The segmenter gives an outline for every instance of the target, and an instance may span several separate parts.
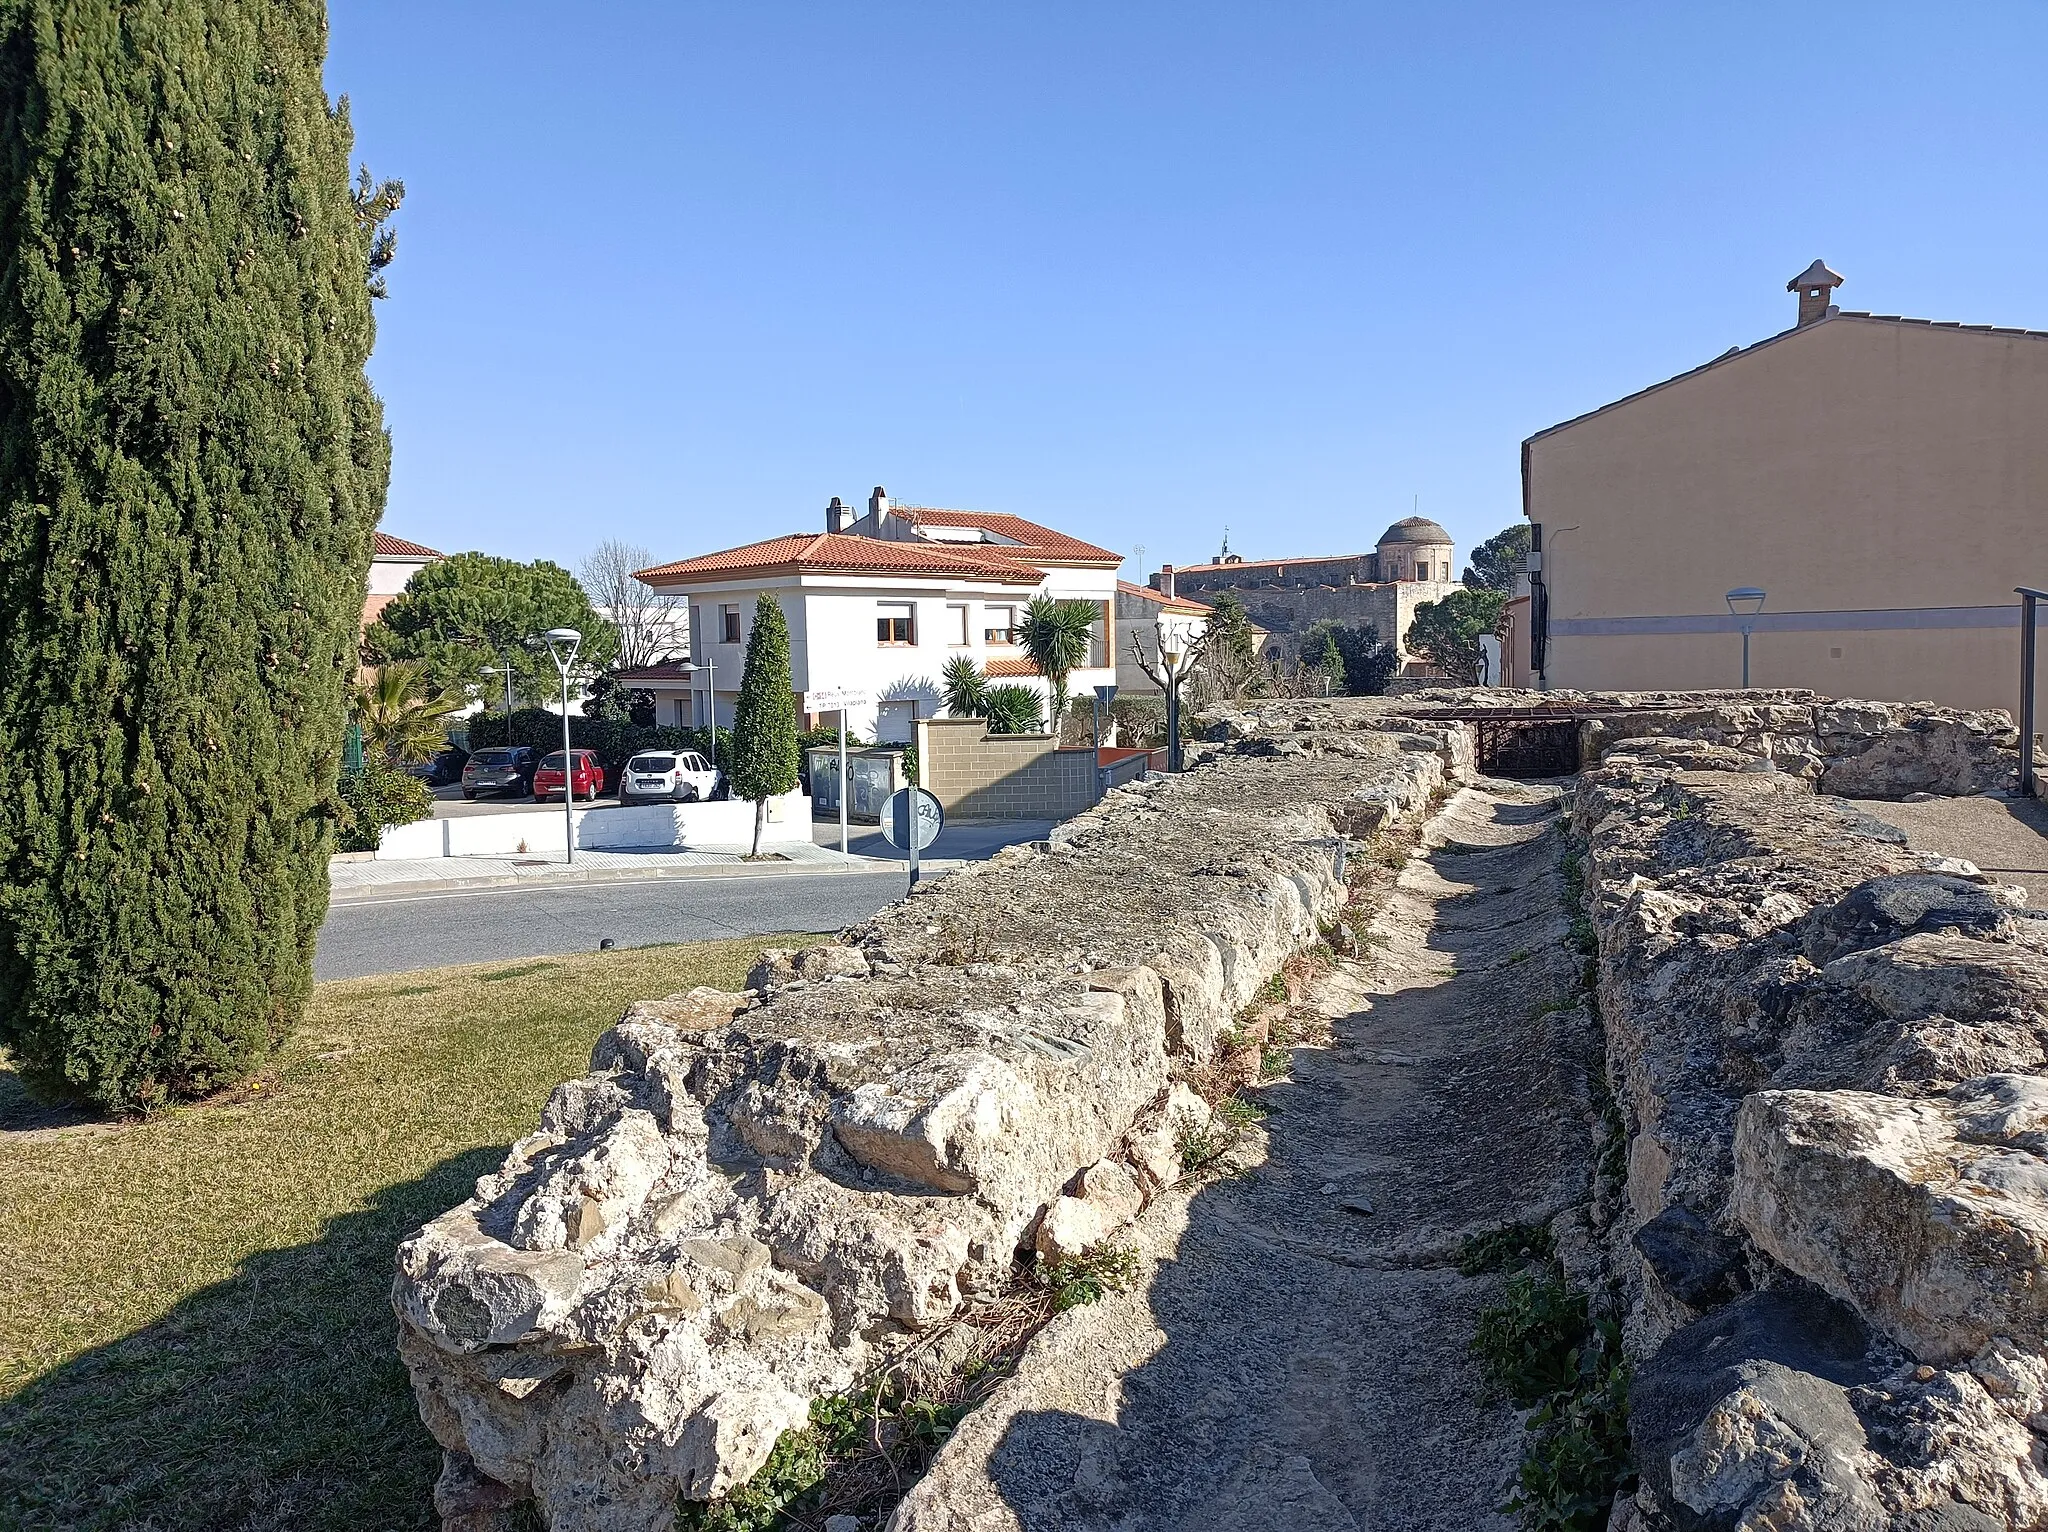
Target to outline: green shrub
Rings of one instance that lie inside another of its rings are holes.
[[[1040,1274],[1041,1282],[1052,1292],[1052,1309],[1057,1312],[1098,1301],[1108,1293],[1127,1289],[1136,1281],[1139,1267],[1138,1251],[1127,1244],[1105,1240],[1067,1259],[1045,1265]]]
[[[341,851],[369,851],[377,849],[384,828],[412,823],[431,817],[435,799],[426,782],[370,756],[361,771],[343,773],[339,783],[339,795],[345,810],[339,821],[338,840]]]
[[[351,185],[351,121],[324,93],[325,6],[261,0],[21,0],[0,9],[0,367],[0,973],[0,1036],[33,1086],[121,1110],[207,1092],[245,1073],[296,1024],[310,992],[313,948],[327,909],[336,786],[372,536],[385,502],[390,456],[379,404],[365,374],[397,186]]]

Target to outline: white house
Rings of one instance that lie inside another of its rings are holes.
[[[379,531],[374,534],[374,545],[362,617],[362,628],[367,629],[395,597],[404,591],[412,575],[429,563],[441,560],[444,555],[424,546],[391,536]]]
[[[1160,671],[1161,630],[1184,647],[1207,630],[1210,608],[1174,595],[1170,575],[1164,591],[1119,581],[1115,593],[1116,635],[1115,667],[1120,694],[1161,697],[1163,689],[1146,674],[1144,664]],[[1138,650],[1143,652],[1144,665],[1139,664]]]
[[[731,723],[756,601],[764,592],[778,599],[792,634],[792,686],[798,692],[852,688],[876,699],[847,720],[858,733],[889,743],[908,743],[915,719],[943,712],[942,672],[949,658],[969,655],[992,677],[1049,689],[1014,641],[1025,607],[1035,594],[1090,601],[1100,612],[1087,662],[1068,677],[1070,694],[1080,699],[1116,678],[1110,648],[1119,555],[1013,515],[894,506],[878,486],[863,517],[833,497],[822,533],[795,533],[639,571],[637,577],[658,593],[686,595],[690,606],[691,664],[667,677],[635,675],[631,684],[656,693],[659,722],[692,725],[707,720],[713,695],[720,724]]]

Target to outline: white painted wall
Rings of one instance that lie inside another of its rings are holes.
[[[431,561],[420,559],[399,558],[386,556],[373,556],[368,577],[367,595],[396,595],[402,593],[412,575]]]
[[[747,848],[752,845],[755,805],[741,800],[573,810],[577,849]],[[470,856],[503,857],[525,852],[561,854],[565,847],[564,817],[559,805],[423,821],[386,828],[375,856],[378,861]],[[769,816],[762,835],[762,846],[808,843],[812,837],[812,817],[809,797],[799,791],[769,800]]]

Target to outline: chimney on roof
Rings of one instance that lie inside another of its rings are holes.
[[[835,494],[826,508],[825,524],[827,533],[845,533],[854,521],[854,513]]]
[[[1830,269],[1820,259],[1815,259],[1807,269],[1787,283],[1787,291],[1797,293],[1799,298],[1797,325],[1803,327],[1827,317],[1831,309],[1834,289],[1843,283],[1844,278]]]
[[[890,512],[890,502],[884,488],[878,485],[874,487],[869,500],[869,513],[876,525],[876,535],[880,535],[881,524]]]
[[[1176,599],[1174,566],[1170,564],[1163,564],[1154,582],[1159,594],[1168,602]]]

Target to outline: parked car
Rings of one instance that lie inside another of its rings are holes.
[[[572,751],[574,762],[571,789],[573,800],[586,801],[595,799],[603,787],[604,772],[594,752],[582,749]],[[538,803],[561,797],[564,789],[564,764],[562,752],[556,751],[542,758],[532,778],[532,793]]]
[[[700,801],[724,796],[723,774],[703,756],[693,751],[647,751],[630,758],[620,776],[620,800],[622,804],[652,801]]]
[[[420,778],[430,787],[450,786],[463,779],[467,757],[465,752],[451,745],[426,760],[406,763],[402,768],[407,774]]]
[[[474,801],[480,793],[508,793],[521,797],[532,792],[539,754],[530,746],[496,746],[482,748],[473,753],[463,768],[461,779],[463,798]]]

